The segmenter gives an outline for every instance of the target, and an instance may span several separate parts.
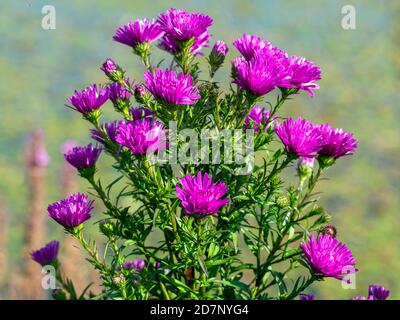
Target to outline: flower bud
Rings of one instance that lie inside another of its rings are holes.
[[[115,61],[110,58],[108,58],[103,64],[101,68],[100,68],[111,81],[113,81],[117,82],[123,79],[124,79],[124,72],[115,62]]]
[[[278,196],[275,201],[278,207],[283,208],[284,208],[290,205],[290,201],[289,197],[285,194],[282,194]]]
[[[111,223],[109,223],[104,221],[99,224],[100,231],[107,237],[112,237],[114,234],[114,225]]]
[[[301,159],[299,160],[297,169],[300,180],[304,181],[305,180],[311,176],[313,172],[313,169],[315,158],[301,157]]]
[[[134,89],[134,96],[138,103],[146,104],[147,102],[151,97],[151,96],[143,84],[137,84]]]
[[[334,238],[336,237],[337,233],[337,231],[335,227],[331,225],[326,225],[328,226],[325,226],[322,232],[325,234],[328,234]]]

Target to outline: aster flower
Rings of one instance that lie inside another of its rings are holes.
[[[115,103],[119,101],[128,101],[132,97],[132,93],[123,86],[122,84],[115,82],[116,83],[112,83],[108,86],[109,92],[109,97],[112,102]],[[129,79],[126,79],[125,82],[127,86],[133,88],[134,86],[134,82],[130,83]]]
[[[350,250],[341,242],[327,234],[319,233],[317,240],[313,234],[309,241],[301,244],[301,248],[305,254],[305,258],[307,262],[313,270],[315,275],[323,277],[331,277],[342,280],[346,274],[354,273],[358,270],[355,267],[355,260]]]
[[[108,88],[98,85],[94,84],[79,92],[75,90],[74,94],[68,100],[75,108],[79,112],[86,115],[95,111],[99,109],[108,99]]]
[[[116,41],[131,47],[136,48],[139,44],[143,44],[145,43],[149,44],[157,40],[163,36],[163,31],[162,31],[158,22],[154,20],[143,19],[143,20],[138,19],[133,22],[129,22],[123,26],[117,29],[113,38]]]
[[[201,49],[207,46],[210,36],[207,29],[212,25],[213,21],[212,18],[207,15],[196,13],[189,13],[183,10],[172,8],[163,13],[158,16],[158,21],[161,26],[161,29],[165,32],[160,45],[161,48],[173,54],[178,53],[182,43],[192,39],[193,37],[194,41],[190,51],[194,54],[198,54]]]
[[[289,79],[286,69],[285,58],[286,60],[286,53],[278,48],[270,47],[255,51],[253,57],[248,61],[242,57],[237,58],[233,60],[233,65],[235,72],[235,77],[233,81],[241,87],[247,90],[256,96],[262,96],[273,90],[278,86],[285,86]]]
[[[140,272],[145,266],[145,261],[141,259],[132,259],[134,260],[124,262],[122,266],[118,266],[118,270],[124,269],[125,270],[131,270],[136,272]]]
[[[312,294],[302,294],[299,296],[299,300],[305,301],[308,300],[315,300],[315,296]]]
[[[103,145],[106,145],[106,138],[109,137],[107,138],[112,142],[116,142],[115,138],[117,133],[117,128],[119,123],[123,122],[123,120],[119,121],[117,121],[105,123],[102,127],[105,133],[100,131],[95,129],[91,129],[91,137],[95,140]],[[105,134],[108,136],[105,138]]]
[[[79,170],[90,168],[94,167],[99,157],[102,150],[90,144],[85,147],[75,147],[64,155],[65,160],[71,164],[71,165]]]
[[[369,288],[369,297],[372,297],[374,301],[375,300],[386,300],[388,297],[390,293],[390,291],[385,289],[383,286],[375,285],[370,285]]]
[[[166,146],[166,136],[167,134],[162,123],[150,118],[143,118],[145,119],[130,121],[119,124],[116,139],[117,142],[131,150],[133,154],[142,155],[152,152],[164,149]]]
[[[140,120],[144,118],[150,118],[154,117],[154,112],[147,108],[142,107],[139,107],[135,108],[131,108],[129,111],[132,116],[133,120]]]
[[[269,42],[258,37],[254,35],[251,35],[243,34],[242,37],[237,39],[232,42],[235,47],[242,55],[246,60],[250,60],[255,54],[255,52],[268,47],[272,47],[272,46]]]
[[[287,82],[282,84],[281,87],[288,88],[294,88],[308,92],[312,96],[316,95],[312,90],[319,89],[319,85],[315,83],[317,81],[321,79],[321,72],[320,67],[316,66],[310,61],[302,57],[298,57],[293,55],[288,59],[287,72],[290,80]]]
[[[319,129],[310,122],[301,118],[297,118],[295,121],[291,118],[289,118],[282,123],[275,126],[275,130],[278,136],[284,145],[287,152],[295,154],[298,156],[310,158],[315,156],[317,152],[321,149],[321,142],[322,144],[321,135]]]
[[[212,183],[212,177],[206,173],[204,175],[200,172],[195,176],[188,175],[178,180],[181,185],[176,185],[176,194],[178,199],[180,199],[186,214],[199,214],[197,215],[217,214],[219,210],[229,202],[230,198],[222,198],[228,191],[226,184],[222,182]]]
[[[88,201],[87,195],[80,193],[76,193],[78,194],[73,194],[67,198],[54,203],[48,206],[48,215],[61,225],[67,228],[73,228],[77,227],[87,220],[91,217],[90,213],[93,208],[93,201]]]
[[[269,109],[258,106],[254,106],[249,112],[244,121],[244,123],[245,127],[249,127],[249,126],[251,122],[254,124],[253,129],[257,132],[261,131],[259,125],[268,123],[269,122],[267,126],[265,128],[265,132],[273,122],[273,119],[271,122],[270,119],[271,110]]]
[[[197,86],[193,86],[193,79],[190,75],[186,75],[182,72],[177,75],[174,71],[154,69],[154,73],[147,71],[144,73],[144,77],[147,89],[153,94],[153,96],[169,104],[180,105],[194,105],[200,97]]]
[[[342,129],[333,128],[329,124],[319,125],[319,130],[322,137],[322,147],[317,154],[321,157],[338,159],[340,157],[353,154],[357,148],[358,143],[352,134],[347,132]]]
[[[57,241],[51,241],[43,247],[37,250],[32,252],[31,255],[32,259],[38,263],[43,266],[52,264],[56,262],[59,249],[59,242]]]

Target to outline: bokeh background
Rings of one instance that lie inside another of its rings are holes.
[[[139,17],[152,17],[172,6],[208,14],[214,17],[213,40],[222,39],[229,43],[243,33],[253,33],[294,54],[304,56],[321,66],[323,78],[320,82],[321,88],[313,99],[305,93],[285,104],[284,115],[302,115],[313,121],[326,122],[354,133],[359,140],[359,149],[355,155],[339,161],[320,184],[321,201],[333,218],[333,224],[338,228],[338,237],[351,248],[358,261],[359,270],[355,290],[344,290],[338,280],[328,280],[311,287],[319,299],[347,299],[353,296],[366,295],[368,284],[379,284],[391,289],[391,299],[400,299],[400,221],[399,217],[400,187],[400,131],[398,123],[400,119],[400,44],[399,39],[400,1],[322,0],[318,1],[274,0],[255,1],[223,0],[184,1],[100,0],[81,1],[75,0],[3,0],[0,6],[0,251],[0,299],[23,297],[24,283],[29,282],[26,274],[27,233],[33,228],[29,218],[35,210],[46,217],[46,203],[58,200],[65,192],[65,167],[59,148],[66,139],[73,139],[80,143],[89,143],[88,126],[78,115],[63,105],[74,90],[105,79],[98,66],[108,57],[113,57],[135,79],[141,79],[143,68],[127,47],[113,42],[112,36],[116,27]],[[39,208],[32,209],[32,196],[28,189],[37,177],[25,163],[33,131],[42,130],[45,145],[51,161],[36,174],[46,177],[40,191]],[[41,12],[43,5],[53,5],[56,10],[56,30],[43,30],[41,26],[43,16]],[[356,30],[344,30],[341,25],[343,6],[351,4],[356,8]],[[45,218],[45,228],[40,243],[53,238],[63,240],[63,234],[50,219]],[[230,66],[228,62],[216,79],[226,81]],[[72,189],[86,191],[85,183],[72,181]],[[231,45],[229,60],[238,54]],[[84,270],[84,263],[71,262]],[[96,276],[84,274],[88,280]],[[35,272],[40,274],[40,268],[36,266]]]

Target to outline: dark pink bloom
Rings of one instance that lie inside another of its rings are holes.
[[[93,208],[93,201],[88,201],[87,195],[80,193],[76,194],[73,194],[67,198],[54,203],[48,206],[48,215],[61,225],[67,228],[72,228],[76,227],[80,225],[91,217],[90,213]]]
[[[142,20],[138,19],[133,22],[129,22],[123,26],[117,29],[113,38],[116,41],[134,48],[139,44],[144,43],[151,43],[157,40],[163,36],[163,32],[160,27],[159,23],[153,20],[144,19]]]
[[[370,285],[369,288],[369,297],[372,297],[374,301],[375,300],[386,300],[388,297],[390,293],[390,291],[385,289],[383,286],[375,285]]]
[[[132,97],[132,93],[121,84],[117,82],[113,82],[115,83],[111,83],[108,87],[110,100],[114,103],[118,103],[120,101],[128,101],[129,103],[129,99]],[[130,82],[129,79],[125,79],[125,84],[126,82],[127,86],[133,88],[134,86],[134,82]]]
[[[233,41],[233,44],[246,60],[250,60],[254,56],[256,52],[267,47],[272,47],[272,46],[269,42],[258,37],[254,35],[243,34],[242,37],[237,39]]]
[[[276,124],[275,131],[282,142],[285,146],[286,152],[296,154],[297,156],[309,158],[314,157],[319,150],[321,150],[321,143],[322,145],[321,135],[319,130],[316,126],[304,119],[298,117],[295,121],[291,118],[289,118],[280,124]]]
[[[247,128],[251,122],[252,123],[254,124],[253,129],[259,133],[260,129],[259,125],[268,123],[269,122],[267,126],[265,128],[265,132],[270,126],[274,120],[270,121],[270,116],[271,110],[269,109],[258,106],[254,106],[246,117],[244,121],[244,124]]]
[[[139,107],[135,108],[131,108],[129,111],[132,116],[133,120],[140,120],[144,118],[150,118],[154,116],[154,112],[147,108],[142,107]]]
[[[226,56],[229,50],[228,46],[227,45],[224,41],[219,40],[217,41],[216,41],[212,49],[211,53],[217,56],[224,57]]]
[[[204,177],[200,171],[197,176],[188,175],[179,179],[180,185],[176,185],[176,190],[177,198],[180,199],[186,214],[199,214],[197,215],[217,214],[219,210],[229,202],[230,198],[222,198],[228,191],[226,184],[222,182],[212,183],[212,177],[205,172]]]
[[[162,40],[160,47],[165,50],[173,54],[179,53],[180,44],[193,38],[194,38],[194,43],[191,48],[192,53],[197,54],[203,47],[207,47],[210,36],[207,29],[212,25],[213,21],[209,16],[197,13],[189,13],[183,10],[172,8],[163,13],[161,13],[158,18],[158,22],[160,23],[162,29],[165,33]]]
[[[355,259],[353,256],[351,251],[341,242],[327,234],[320,233],[317,239],[312,234],[310,240],[301,244],[301,248],[304,252],[306,261],[314,271],[315,275],[323,277],[332,277],[341,280],[348,274],[354,273],[358,270],[355,267]]]
[[[318,126],[319,130],[322,137],[322,147],[317,154],[324,157],[331,157],[335,159],[340,158],[340,157],[353,154],[357,148],[358,143],[352,134],[347,132],[342,129],[333,128],[328,124]]]
[[[155,98],[162,100],[167,103],[177,105],[194,105],[200,97],[197,86],[193,86],[193,79],[190,75],[186,75],[182,72],[177,75],[174,71],[155,69],[153,74],[149,71],[144,72],[144,77],[147,88]]]
[[[115,138],[116,136],[118,123],[124,122],[121,119],[120,121],[116,121],[103,124],[103,128],[108,138],[111,142],[116,142]],[[95,129],[91,129],[91,137],[102,144],[105,145],[105,138],[104,133],[99,131]]]
[[[102,150],[89,144],[85,147],[78,146],[73,148],[68,152],[64,156],[65,160],[71,164],[71,165],[79,170],[82,169],[94,167],[100,155]]]
[[[320,67],[316,66],[310,61],[302,57],[298,57],[293,55],[288,59],[289,63],[287,68],[287,72],[290,80],[286,83],[285,83],[280,87],[289,88],[295,88],[307,91],[311,96],[315,96],[313,90],[319,89],[319,85],[315,83],[317,81],[321,79],[321,72]]]
[[[75,108],[79,112],[85,115],[98,109],[108,100],[108,89],[100,85],[93,84],[80,92],[75,90],[74,94],[68,100]]]
[[[118,132],[116,137],[116,141],[123,146],[124,146],[131,150],[133,154],[144,155],[150,152],[165,149],[167,143],[166,140],[167,133],[162,123],[150,118],[144,118],[140,120],[129,121],[125,123],[120,123],[118,127]]]
[[[253,57],[248,61],[242,57],[237,58],[233,60],[233,66],[236,72],[236,76],[233,81],[241,87],[249,91],[256,96],[261,96],[266,94],[273,90],[278,86],[284,86],[290,80],[286,70],[286,53],[278,48],[271,47],[267,47],[261,50],[255,51]]]
[[[51,241],[43,247],[37,250],[32,252],[31,255],[32,259],[38,263],[43,266],[53,264],[57,259],[59,248],[59,242],[57,241]]]

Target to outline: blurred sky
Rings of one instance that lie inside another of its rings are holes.
[[[400,298],[400,253],[397,249],[400,241],[399,222],[399,177],[400,135],[398,123],[400,116],[399,100],[400,47],[399,40],[400,1],[334,1],[328,0],[214,1],[210,0],[196,1],[138,1],[120,0],[110,1],[2,0],[0,12],[0,177],[0,191],[5,197],[12,212],[9,245],[11,249],[11,263],[17,263],[21,253],[19,249],[22,238],[21,218],[25,215],[26,189],[22,167],[22,152],[27,133],[36,128],[43,128],[52,162],[49,168],[47,193],[49,202],[60,198],[60,189],[51,186],[58,185],[58,173],[62,159],[58,146],[69,137],[83,143],[88,142],[87,126],[78,115],[63,106],[74,89],[80,89],[92,83],[106,81],[98,66],[108,57],[113,57],[135,79],[139,80],[144,69],[127,47],[112,41],[112,35],[117,27],[138,17],[154,17],[171,6],[209,14],[214,18],[213,40],[222,39],[230,43],[243,33],[253,33],[294,54],[304,56],[321,66],[323,78],[320,82],[321,88],[313,99],[304,93],[287,103],[283,111],[284,115],[303,116],[313,121],[326,122],[354,133],[359,140],[359,150],[355,156],[339,160],[337,164],[327,175],[328,179],[320,184],[321,200],[334,218],[333,222],[338,228],[338,235],[353,251],[359,263],[356,290],[343,290],[337,280],[328,280],[315,286],[320,298],[348,298],[355,295],[365,295],[369,284],[381,284],[391,289],[393,298]],[[41,10],[44,5],[53,5],[56,10],[56,30],[43,30],[41,26],[42,15]],[[342,7],[349,4],[356,8],[356,30],[344,30],[341,25]],[[216,78],[227,83],[230,67],[228,62]],[[238,56],[237,52],[230,45],[229,59]],[[167,56],[162,53],[156,53],[155,58]]]

